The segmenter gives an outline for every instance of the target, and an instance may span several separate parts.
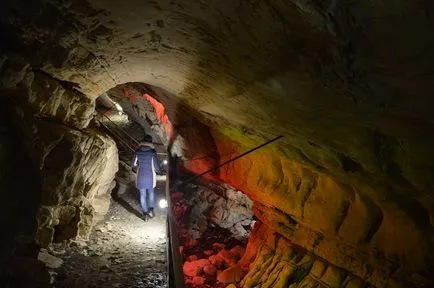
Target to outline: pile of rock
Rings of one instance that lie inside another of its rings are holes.
[[[186,284],[189,285],[198,286],[217,282],[220,284],[228,284],[238,282],[241,280],[244,274],[239,263],[239,261],[243,256],[245,252],[245,248],[239,245],[235,246],[230,249],[226,249],[225,245],[220,243],[213,243],[213,249],[204,251],[204,254],[209,256],[206,258],[198,259],[196,255],[188,256],[183,266],[183,271],[186,278]]]
[[[225,184],[219,185],[211,185],[206,187],[202,185],[189,184],[185,187],[183,192],[172,192],[172,198],[174,203],[172,210],[176,218],[180,220],[178,224],[188,229],[188,237],[195,240],[199,239],[208,228],[215,226],[229,230],[234,238],[240,240],[247,239],[252,223],[253,214],[252,209],[252,201],[244,194]]]
[[[192,287],[225,287],[229,284],[240,282],[245,273],[242,269],[239,262],[245,252],[244,244],[249,234],[252,223],[253,214],[251,208],[252,202],[242,193],[225,184],[217,185],[213,184],[207,185],[188,184],[184,186],[179,186],[181,192],[171,192],[172,211],[177,223],[177,227],[180,243],[180,253],[184,260],[183,269],[186,285]]]

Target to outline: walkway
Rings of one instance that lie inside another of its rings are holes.
[[[70,243],[68,247],[62,247],[62,245],[55,245],[50,252],[54,255],[63,259],[64,263],[56,272],[58,273],[55,287],[81,288],[100,287],[122,287],[153,288],[167,287],[166,264],[166,209],[156,208],[156,217],[147,223],[125,208],[125,200],[136,212],[140,211],[137,193],[135,189],[131,189],[121,196],[122,204],[112,200],[111,207],[104,220],[94,228],[89,241],[83,242],[78,241]],[[160,198],[164,198],[164,182],[159,182],[156,191],[156,204]]]

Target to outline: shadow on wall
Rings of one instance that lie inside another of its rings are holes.
[[[22,284],[22,279],[27,277],[26,273],[31,273],[30,269],[37,267],[28,264],[35,264],[39,249],[35,242],[35,235],[37,226],[36,215],[41,196],[41,176],[35,160],[31,157],[30,148],[32,144],[31,138],[27,137],[20,125],[21,119],[13,112],[16,107],[3,100],[0,105],[0,194],[1,198],[0,219],[0,227],[2,236],[0,250],[0,283],[13,285]],[[28,269],[24,269],[26,262]]]

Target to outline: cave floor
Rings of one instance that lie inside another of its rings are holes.
[[[88,241],[77,241],[54,245],[48,249],[50,253],[64,260],[63,265],[55,271],[56,275],[55,287],[140,287],[144,288],[157,287],[167,287],[166,262],[166,211],[156,207],[156,217],[146,222],[137,216],[139,211],[138,192],[134,189],[128,189],[120,198],[120,202],[112,200],[111,207],[104,220],[95,226]],[[164,197],[164,183],[159,183],[156,190],[156,205],[160,199]]]

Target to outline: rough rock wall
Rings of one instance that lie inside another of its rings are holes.
[[[79,236],[84,237],[88,236],[94,220],[107,212],[110,199],[109,193],[117,168],[118,159],[116,145],[110,138],[90,129],[86,129],[93,115],[94,102],[68,84],[53,78],[42,72],[34,69],[21,58],[9,55],[1,55],[0,77],[2,97],[12,103],[18,115],[19,126],[26,133],[31,136],[25,146],[39,163],[42,176],[42,190],[40,206],[37,217],[38,224],[37,239],[42,246],[47,245],[53,241],[59,241]]]
[[[95,97],[118,84],[129,82],[144,82],[164,88],[180,96],[179,101],[195,110],[201,121],[227,137],[214,136],[221,155],[236,153],[277,135],[286,136],[278,144],[278,148],[237,165],[222,176],[257,202],[268,204],[267,208],[257,208],[268,215],[276,208],[295,220],[297,227],[306,227],[325,235],[325,241],[357,242],[358,251],[368,251],[365,263],[385,258],[403,269],[386,268],[397,277],[411,278],[413,269],[429,276],[432,265],[425,247],[430,246],[434,220],[433,180],[434,142],[432,104],[433,80],[432,65],[434,61],[433,36],[434,7],[430,1],[267,1],[112,1],[91,0],[70,2],[9,0],[2,4],[1,18],[1,47],[19,53],[37,67]],[[344,233],[348,221],[354,218],[350,223],[363,223],[359,233]],[[200,162],[193,167],[199,171],[211,164]],[[297,199],[299,190],[309,195],[306,200]],[[228,139],[236,143],[229,149],[222,148]],[[332,251],[352,254],[340,246]],[[198,130],[190,129],[192,139],[197,138]],[[331,263],[338,263],[336,257],[329,255]],[[413,235],[409,240],[403,240],[405,235]],[[215,146],[208,150],[214,154]],[[246,184],[239,179],[249,179]]]
[[[200,185],[189,183],[186,187],[178,188],[184,192],[175,192],[172,196],[176,201],[182,198],[186,201],[173,208],[175,217],[180,217],[188,209],[188,219],[183,219],[189,224],[188,229],[189,237],[195,240],[199,239],[208,228],[217,226],[224,229],[228,229],[234,239],[244,240],[248,237],[253,214],[252,209],[252,201],[244,194],[241,191],[237,191],[228,185],[213,185],[210,183]]]
[[[305,249],[373,285],[379,287],[394,286],[398,282],[413,286],[420,282],[430,283],[430,272],[433,264],[432,229],[427,216],[418,203],[408,197],[405,203],[398,197],[381,197],[381,185],[375,188],[363,183],[339,182],[324,173],[313,171],[297,162],[286,158],[274,147],[256,152],[221,169],[219,178],[232,184],[248,194],[254,202],[255,215],[264,223],[293,243]],[[237,145],[231,144],[230,140],[215,132],[216,143],[222,155],[232,152]],[[229,156],[223,156],[221,161],[225,161]],[[248,148],[242,147],[238,153]]]
[[[383,198],[368,185],[355,182],[341,183],[330,178],[327,174],[315,172],[296,162],[286,159],[278,149],[267,149],[254,153],[221,169],[218,178],[239,187],[255,200],[255,214],[265,223],[288,239],[339,267],[373,285],[380,287],[395,285],[397,280],[411,286],[415,283],[428,283],[429,273],[432,261],[432,253],[429,221],[422,211],[417,211],[417,203],[410,201],[404,203],[395,198]],[[214,131],[214,136],[222,162],[252,147],[238,145],[223,134]],[[196,172],[204,172],[203,164],[193,161],[186,164],[187,168]],[[238,135],[238,139],[242,137],[246,138],[242,143],[256,144],[255,139],[249,139],[249,135]],[[198,144],[189,145],[188,141],[202,142],[196,138],[189,138],[185,147],[194,147]],[[202,155],[203,149],[195,154],[193,148],[190,156]],[[200,127],[193,126],[188,129],[201,131]],[[208,145],[209,152],[213,152],[213,145]],[[409,240],[407,235],[413,235]],[[202,135],[205,139],[210,136]]]
[[[58,242],[78,236],[87,237],[93,224],[94,217],[103,216],[109,209],[111,185],[117,170],[118,156],[115,143],[108,137],[92,131],[84,132],[73,130],[66,126],[43,122],[37,124],[37,130],[36,139],[42,155],[40,165],[44,178],[43,197],[38,215],[38,238],[41,244],[45,245],[54,241]]]
[[[283,243],[291,243],[310,253],[310,257],[320,257],[333,267],[346,275],[353,275],[361,286],[368,284],[378,287],[391,287],[427,285],[432,281],[430,274],[433,262],[432,231],[428,217],[417,202],[407,196],[405,202],[397,196],[384,197],[384,186],[378,185],[377,190],[365,183],[360,183],[356,180],[343,182],[335,180],[325,173],[311,170],[309,166],[287,158],[279,149],[275,143],[227,165],[219,169],[219,173],[207,174],[207,178],[230,183],[247,194],[254,202],[254,213],[268,228],[264,231],[272,236],[276,233],[284,237]],[[259,141],[247,133],[232,135],[237,132],[222,129],[219,131],[211,130],[213,143],[197,151],[192,149],[188,156],[192,158],[203,155],[204,151],[211,155],[218,151],[220,164],[255,146]],[[196,161],[185,161],[184,166],[191,171],[198,173],[206,171],[208,160],[200,158]],[[211,136],[206,134],[196,137],[183,137],[185,147],[194,147]],[[194,130],[203,132],[200,126],[191,125],[182,131],[182,135],[195,134]],[[264,272],[265,266],[253,264],[251,270]],[[340,287],[342,281],[329,283],[333,287]],[[274,253],[284,253],[280,250],[273,250]],[[286,287],[284,280],[279,287]],[[239,142],[232,142],[235,137]]]
[[[270,228],[263,224],[257,222],[251,234],[246,252],[240,262],[241,269],[248,273],[241,282],[240,287],[261,287],[265,288],[286,287],[340,287],[357,288],[366,287],[366,283],[358,277],[329,263],[308,250],[295,244],[278,234],[273,232]]]

